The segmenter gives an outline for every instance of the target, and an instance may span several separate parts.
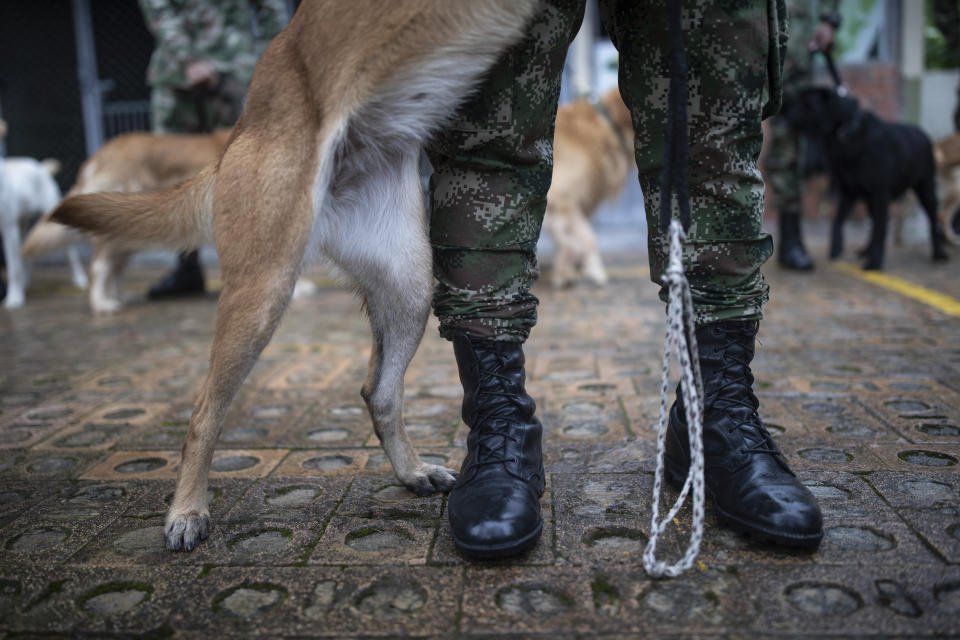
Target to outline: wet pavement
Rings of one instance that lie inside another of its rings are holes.
[[[529,385],[545,425],[548,485],[543,501],[546,529],[536,549],[512,561],[472,562],[459,557],[450,540],[443,495],[417,499],[394,481],[358,395],[369,353],[369,333],[354,296],[317,273],[318,293],[295,301],[230,411],[214,460],[211,484],[213,528],[210,538],[191,554],[165,552],[161,532],[193,399],[204,374],[213,326],[215,297],[155,305],[136,301],[115,317],[91,318],[83,295],[69,290],[66,267],[38,268],[25,310],[0,313],[0,635],[245,636],[590,637],[807,638],[869,636],[908,638],[960,635],[960,317],[820,261],[813,275],[765,269],[773,288],[755,367],[763,416],[793,468],[821,501],[827,534],[816,553],[757,547],[718,526],[711,510],[699,563],[682,578],[660,581],[646,577],[639,562],[648,531],[664,311],[640,255],[611,257],[612,284],[603,290],[582,286],[557,293],[540,284],[541,320],[527,346]],[[432,323],[407,376],[407,421],[414,444],[431,460],[458,467],[466,432],[458,417],[460,391],[452,354]],[[960,300],[959,250],[948,265],[930,265],[923,243],[889,250],[887,275]],[[161,271],[140,266],[124,282],[129,291],[142,291]],[[690,529],[688,511],[661,548],[677,553]]]

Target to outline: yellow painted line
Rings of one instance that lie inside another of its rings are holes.
[[[832,268],[926,304],[948,315],[960,317],[960,301],[950,296],[912,283],[901,278],[874,271],[865,271],[852,265],[843,263],[835,263]]]

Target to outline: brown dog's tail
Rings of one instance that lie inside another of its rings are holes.
[[[48,215],[42,219],[30,230],[21,247],[21,252],[24,258],[34,258],[83,241],[82,233],[67,226],[50,221]]]
[[[56,176],[61,169],[62,165],[58,160],[52,158],[48,158],[41,161],[41,164],[48,173],[52,176]]]
[[[213,196],[216,179],[216,165],[210,165],[191,179],[173,188],[141,193],[94,193],[67,197],[51,212],[51,220],[75,227],[132,247],[153,245],[177,249],[194,248],[208,241],[212,235],[211,225]]]

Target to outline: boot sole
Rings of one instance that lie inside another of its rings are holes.
[[[745,521],[725,511],[717,502],[710,488],[705,486],[706,495],[711,501],[719,517],[721,524],[760,543],[770,543],[788,547],[812,549],[818,547],[823,537],[823,531],[813,534],[793,534],[772,530],[756,524]],[[683,467],[665,458],[665,471],[667,481],[677,490],[682,489],[688,471],[678,472],[677,469]]]
[[[463,554],[470,557],[480,559],[488,559],[503,558],[518,555],[533,548],[538,541],[542,531],[543,525],[542,520],[533,532],[515,541],[494,545],[472,545],[461,542],[454,534],[452,537],[456,548]]]

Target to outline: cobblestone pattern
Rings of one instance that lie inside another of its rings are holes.
[[[0,318],[0,635],[67,633],[240,637],[412,635],[434,638],[508,633],[518,637],[845,637],[875,635],[910,638],[960,634],[960,322],[823,266],[811,278],[768,270],[773,289],[756,365],[764,416],[794,468],[822,502],[826,525],[825,543],[814,554],[759,548],[718,527],[711,512],[699,564],[687,575],[672,581],[650,581],[639,566],[648,534],[663,308],[638,258],[612,262],[613,285],[605,289],[540,290],[541,322],[529,344],[529,385],[545,424],[548,486],[543,498],[546,532],[534,551],[508,562],[468,562],[457,554],[450,539],[443,496],[416,499],[393,480],[358,394],[369,352],[367,327],[351,294],[322,280],[320,294],[295,303],[230,412],[212,468],[212,536],[190,555],[165,552],[161,533],[191,404],[205,369],[215,307],[213,298],[168,304],[135,303],[117,317],[90,319],[82,294],[63,295],[54,283],[67,281],[65,271],[39,272],[28,309]],[[412,439],[430,460],[458,466],[466,431],[459,419],[459,387],[451,351],[431,327],[408,375],[407,416]],[[946,269],[932,271],[921,247],[892,255],[890,270],[954,296],[960,292]],[[687,537],[688,512],[664,547],[677,553]]]

